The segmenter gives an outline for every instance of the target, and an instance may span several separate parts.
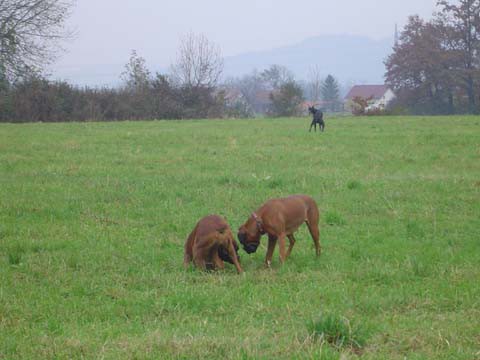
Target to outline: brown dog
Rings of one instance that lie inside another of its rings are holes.
[[[273,199],[269,200],[253,213],[249,218],[239,229],[238,238],[244,249],[249,254],[256,251],[260,243],[261,235],[268,234],[268,247],[265,262],[266,266],[270,266],[275,246],[278,240],[279,246],[281,264],[289,257],[295,242],[293,234],[305,221],[307,225],[314,242],[317,256],[321,254],[321,249],[319,239],[319,211],[316,202],[311,197],[304,195],[294,195],[285,198]],[[288,250],[285,249],[286,243],[286,236],[289,240],[290,244]]]
[[[192,260],[195,265],[203,270],[209,270],[224,269],[224,260],[234,264],[239,274],[243,272],[239,263],[237,254],[238,246],[235,241],[228,223],[221,217],[217,215],[210,215],[201,219],[190,234],[185,243],[184,266],[187,267]]]

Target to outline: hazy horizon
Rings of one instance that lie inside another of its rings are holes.
[[[299,0],[294,3],[284,0],[246,0],[239,3],[230,3],[217,0],[208,0],[201,2],[178,0],[174,2],[159,2],[152,0],[127,1],[121,4],[113,0],[104,0],[100,3],[92,0],[80,0],[74,8],[68,26],[76,30],[76,38],[63,45],[66,51],[48,71],[56,78],[62,78],[76,83],[91,84],[98,81],[98,85],[109,84],[114,73],[120,74],[121,68],[128,60],[132,49],[147,60],[147,66],[154,71],[166,70],[175,59],[180,38],[188,32],[201,33],[220,46],[225,57],[273,49],[299,43],[307,39],[325,35],[354,35],[378,40],[393,38],[395,23],[401,29],[410,15],[417,14],[428,19],[435,9],[436,0],[406,0],[400,3],[393,0],[365,0],[361,2],[350,0],[328,3],[323,1]]]

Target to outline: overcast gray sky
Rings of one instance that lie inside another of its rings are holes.
[[[125,64],[128,60],[131,50],[135,48],[141,56],[145,57],[149,66],[153,68],[166,68],[174,60],[180,37],[190,31],[204,34],[221,47],[224,56],[234,55],[255,50],[269,49],[298,42],[310,37],[327,34],[347,34],[362,35],[377,39],[392,37],[395,23],[403,27],[408,16],[415,13],[428,19],[434,11],[436,0],[243,0],[239,1],[217,0],[175,0],[171,1],[145,0],[78,0],[69,23],[77,32],[76,39],[64,45],[67,51],[52,69],[52,73],[59,72],[66,74],[81,67],[118,64]]]

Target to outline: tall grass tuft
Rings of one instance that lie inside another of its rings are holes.
[[[334,211],[327,211],[325,214],[325,221],[328,225],[335,226],[341,226],[346,224],[346,221],[342,215]]]
[[[15,247],[10,250],[7,255],[9,264],[12,265],[19,265],[21,261],[24,251],[23,249],[19,247]]]
[[[347,188],[351,190],[359,189],[362,186],[360,181],[355,180],[351,180],[347,182]]]
[[[337,349],[348,348],[357,350],[361,349],[365,346],[367,337],[364,329],[357,326],[353,326],[347,318],[334,313],[320,315],[319,320],[311,321],[307,324],[309,334],[316,340],[322,342],[326,342],[332,345]]]

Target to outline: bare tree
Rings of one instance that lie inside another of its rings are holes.
[[[193,33],[189,33],[181,39],[176,63],[171,66],[171,75],[174,82],[181,86],[193,88],[212,88],[216,86],[222,74],[224,64],[222,55],[219,47],[210,41],[202,34],[197,35]]]
[[[146,65],[146,61],[143,57],[139,56],[135,50],[132,50],[131,55],[129,62],[125,65],[125,69],[121,76],[126,88],[131,91],[137,91],[143,90],[148,87],[149,81],[151,80],[151,76],[149,71]]]
[[[71,36],[71,32],[65,30],[65,24],[75,0],[0,0],[0,73],[11,79],[40,69],[54,60],[60,49],[60,41]]]
[[[255,70],[250,74],[245,75],[237,81],[237,87],[240,92],[246,101],[252,109],[256,112],[259,110],[258,101],[258,94],[264,90],[265,90],[265,86],[259,72]]]
[[[293,73],[287,68],[284,66],[276,64],[272,64],[269,68],[264,70],[261,74],[261,78],[269,90],[278,90],[282,85],[293,81],[294,79]]]
[[[314,103],[318,103],[320,99],[321,95],[321,89],[323,81],[321,74],[320,68],[316,65],[310,68],[308,74],[308,90],[310,94],[310,100]]]

